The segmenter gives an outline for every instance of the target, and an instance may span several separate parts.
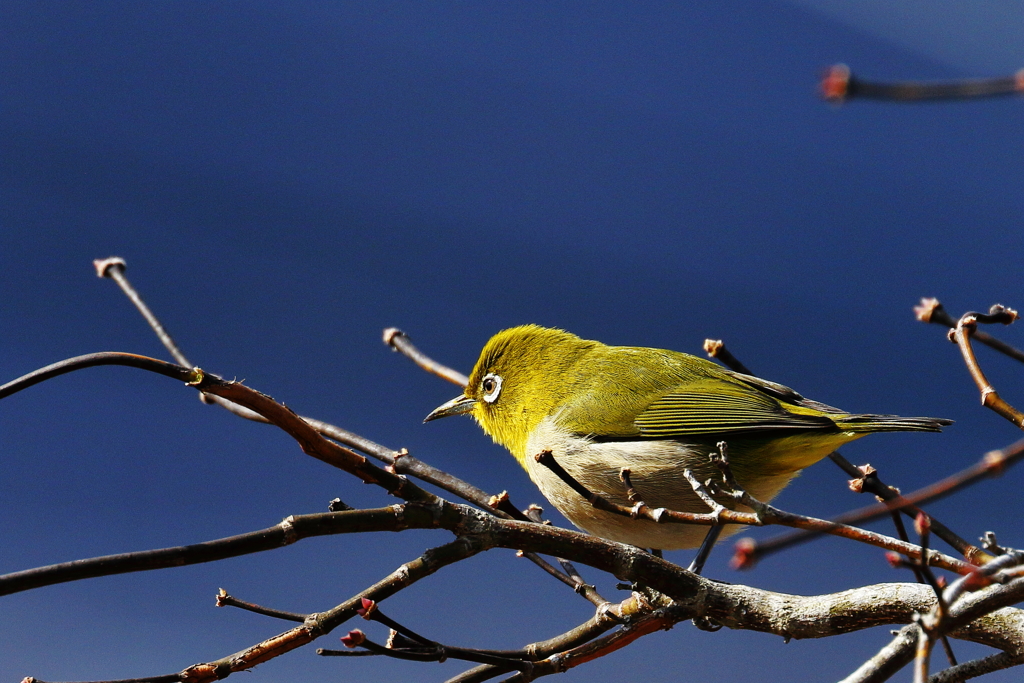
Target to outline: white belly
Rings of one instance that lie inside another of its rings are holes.
[[[630,468],[632,483],[647,506],[690,512],[705,513],[711,511],[696,495],[682,473],[689,467],[701,481],[721,476],[708,460],[707,446],[698,447],[673,441],[617,441],[595,442],[560,430],[550,418],[534,431],[527,443],[528,456],[523,463],[531,478],[548,500],[577,527],[600,537],[646,548],[669,550],[699,546],[709,527],[705,526],[635,520],[596,509],[548,469],[535,461],[532,455],[549,449],[560,465],[586,488],[613,502],[629,507],[625,486],[620,479],[621,468]],[[743,468],[734,464],[733,470],[739,484],[758,500],[768,502],[796,475],[795,471],[760,477],[755,481],[745,480]],[[731,525],[724,528],[724,536],[739,531],[743,527]]]

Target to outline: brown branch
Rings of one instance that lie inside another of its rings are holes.
[[[411,342],[406,334],[398,328],[386,328],[383,333],[383,342],[396,351],[410,359],[427,372],[446,380],[461,387],[465,387],[468,382],[468,377],[455,370],[435,361],[417,349]]]
[[[194,381],[198,376],[194,369],[179,366],[174,364],[140,355],[118,352],[100,352],[67,359],[36,370],[0,386],[0,400],[35,385],[61,375],[79,370],[97,366],[116,365],[136,368],[152,372],[187,383]]]
[[[922,298],[920,304],[914,308],[916,318],[922,322],[937,324],[949,328],[956,328],[957,320],[953,318],[936,298]],[[1024,352],[994,337],[985,331],[978,329],[972,333],[973,339],[994,349],[1013,359],[1024,362]]]
[[[435,501],[436,497],[403,477],[373,465],[364,457],[325,438],[297,414],[268,396],[239,383],[226,381],[218,377],[204,374],[193,386],[202,392],[223,398],[256,412],[290,435],[308,455],[350,473],[366,483],[378,485],[391,494],[408,500]]]
[[[820,84],[821,95],[827,101],[840,103],[853,98],[903,102],[945,100],[963,100],[1002,96],[1020,95],[1024,91],[1024,69],[1011,76],[979,79],[967,79],[945,82],[918,82],[912,81],[887,83],[868,81],[854,77],[846,65],[836,64],[828,69]]]
[[[999,660],[1007,666],[1015,665],[1015,660],[1024,654],[1024,611],[1007,607],[1024,599],[1024,579],[1017,577],[1008,580],[1005,584],[983,588],[984,583],[975,583],[973,592],[962,594],[939,621],[920,617],[934,610],[935,604],[917,611],[914,624],[902,630],[898,637],[841,683],[873,683],[884,680],[915,659],[921,628],[929,628],[931,637],[948,634],[956,638],[980,643],[1004,650],[1009,657]],[[996,566],[976,569],[976,575],[998,575]],[[994,561],[991,565],[1004,565],[1020,559],[1008,556]],[[972,577],[965,577],[964,582],[978,581]],[[947,599],[954,592],[947,589]]]
[[[290,516],[278,524],[265,529],[191,545],[111,555],[62,563],[15,572],[0,576],[0,596],[12,594],[45,586],[97,577],[206,563],[284,547],[303,539],[327,535],[381,531],[397,531],[409,525],[402,508],[394,506],[385,508]]]
[[[506,679],[508,683],[521,683],[537,677],[560,673],[607,655],[628,645],[640,638],[660,630],[666,630],[678,623],[690,618],[685,611],[676,609],[670,606],[641,617],[613,632],[571,649],[554,655],[536,663],[530,672],[531,677],[527,678],[522,673]]]
[[[510,668],[515,670],[531,672],[533,668],[532,661],[514,656],[513,651],[485,650],[446,645],[430,641],[426,644],[415,644],[403,638],[401,647],[396,647],[394,643],[396,639],[392,637],[387,645],[381,645],[369,639],[359,630],[354,630],[340,640],[348,647],[363,647],[372,654],[399,659],[427,662],[442,662],[448,659],[455,659]],[[330,656],[343,653],[320,649],[317,654]]]
[[[317,419],[303,416],[302,418],[322,434],[342,444],[358,450],[385,463],[396,473],[415,477],[485,509],[495,509],[488,503],[493,497],[477,487],[417,459],[404,450],[395,451],[337,426]],[[94,261],[98,276],[112,279],[135,306],[168,351],[182,365],[188,368],[192,365],[161,322],[147,305],[125,275],[126,265],[125,260],[116,256]],[[395,329],[393,349],[401,351],[428,369],[435,368],[445,379],[464,379],[459,373],[429,359],[415,348],[404,334]],[[200,393],[206,403],[214,403],[242,418],[263,423],[269,422],[262,415],[219,397]],[[513,506],[503,511],[519,519],[524,519]]]
[[[921,547],[860,528],[787,512],[755,500],[748,496],[744,504],[757,509],[756,514],[731,510],[718,505],[712,513],[691,513],[660,508],[651,509],[641,502],[630,508],[611,502],[587,488],[562,468],[548,450],[534,456],[538,463],[547,467],[558,477],[597,509],[633,519],[644,519],[658,523],[676,523],[712,526],[725,523],[753,526],[779,525],[814,531],[846,538],[900,553],[916,560],[922,557]],[[972,565],[935,551],[928,553],[928,564],[959,573],[971,571]],[[695,490],[700,494],[700,483],[696,482]]]
[[[728,350],[723,340],[706,339],[703,345],[703,349],[709,357],[719,360],[725,365],[734,371],[751,376],[756,376],[752,372]]]
[[[557,559],[568,577],[573,583],[573,588],[575,592],[585,598],[599,609],[607,611],[612,604],[609,600],[600,595],[595,586],[586,582],[572,563],[562,558]]]
[[[311,615],[304,624],[228,657],[183,670],[180,680],[211,681],[248,668],[313,641],[358,613],[364,597],[378,602],[438,569],[491,547],[505,547],[559,556],[609,572],[621,580],[642,583],[675,600],[678,620],[699,616],[706,617],[731,628],[753,629],[798,638],[823,637],[886,623],[905,623],[934,603],[934,595],[913,585],[876,586],[827,596],[789,596],[748,587],[722,584],[690,574],[681,568],[634,547],[610,542],[577,532],[537,524],[499,519],[470,507],[438,501],[434,503],[411,503],[390,508],[387,525],[396,528],[444,528],[460,536],[455,541],[432,550],[331,611]],[[1024,596],[1024,579],[1015,579],[1005,586],[992,587],[996,590],[1016,589]],[[327,520],[353,513],[343,512],[326,515]],[[1021,596],[1005,594],[1001,597],[1019,600]]]
[[[976,464],[904,496],[889,487],[890,497],[886,502],[863,507],[835,517],[832,521],[844,524],[857,525],[883,516],[897,509],[911,516],[920,512],[920,505],[946,497],[986,478],[1001,476],[1010,467],[1024,459],[1024,440],[1020,440],[1008,446],[988,452]],[[733,562],[737,568],[748,568],[764,557],[787,547],[813,539],[817,533],[798,531],[777,536],[761,541],[746,538],[737,541],[737,551],[739,558]],[[973,565],[989,561],[993,556],[975,545],[964,542],[963,549],[954,545]],[[944,526],[932,517],[932,530],[938,536],[949,543]]]
[[[569,650],[606,632],[624,621],[646,612],[647,608],[640,603],[634,595],[608,610],[598,610],[592,618],[576,627],[551,639],[535,642],[521,649],[533,661],[538,661],[557,653]],[[484,665],[469,670],[447,681],[447,683],[478,683],[509,672],[512,668],[495,665]]]
[[[192,367],[193,365],[179,348],[169,333],[145,303],[139,294],[132,286],[125,276],[126,264],[125,259],[118,257],[109,257],[105,259],[95,259],[93,263],[98,277],[111,279],[118,285],[131,302],[145,319],[160,341],[178,363],[186,367]]]
[[[761,558],[795,544],[811,540],[821,532],[801,531],[782,535],[760,542],[747,538],[737,541],[731,565],[737,569],[750,569]],[[899,490],[884,483],[873,468],[869,470],[855,466],[836,451],[827,456],[841,469],[854,479],[850,482],[851,488],[857,492],[870,492],[886,501],[900,500]],[[933,518],[932,527],[935,534],[973,563],[987,561],[991,556],[959,536],[939,521]],[[703,350],[711,357],[719,360],[734,371],[756,376],[726,348],[722,340],[706,339]],[[912,519],[921,511],[915,507],[900,505],[870,508],[870,516],[880,516],[899,508]],[[853,525],[869,519],[858,517],[864,510],[850,512],[835,518],[836,522]],[[930,307],[930,311],[941,310],[941,304],[933,300],[937,306]],[[936,497],[947,495],[936,491]],[[962,485],[973,483],[973,478]]]
[[[240,600],[227,593],[224,589],[220,589],[216,597],[216,607],[236,607],[251,612],[284,620],[302,623],[307,619],[309,615],[284,611],[266,607]]]
[[[935,674],[928,679],[929,683],[959,683],[997,671],[1024,664],[1024,653],[1001,652],[986,657],[956,665]]]
[[[976,328],[978,323],[996,323],[1009,324],[1018,318],[1016,311],[997,305],[990,310],[988,315],[972,312],[964,314],[950,334],[950,339],[959,346],[966,365],[981,394],[982,405],[989,408],[1009,421],[1019,428],[1024,429],[1024,414],[1000,397],[978,364],[970,339]]]

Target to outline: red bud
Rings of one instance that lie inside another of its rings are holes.
[[[734,554],[730,562],[731,568],[735,570],[741,570],[753,568],[756,562],[755,556],[756,552],[756,540],[749,538],[738,539],[734,547]]]
[[[362,644],[365,640],[365,634],[360,630],[354,630],[349,632],[346,636],[341,637],[341,641],[347,648],[354,648]]]
[[[930,518],[925,512],[919,512],[915,519],[915,530],[919,536],[923,536],[929,533],[931,525]]]

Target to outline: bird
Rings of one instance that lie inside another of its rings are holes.
[[[641,347],[611,346],[558,329],[526,324],[498,332],[484,346],[462,394],[433,410],[424,421],[469,413],[486,434],[512,454],[549,502],[576,527],[604,539],[656,550],[675,550],[699,546],[708,527],[632,518],[599,509],[535,456],[547,450],[565,472],[588,490],[622,506],[631,507],[620,473],[626,467],[637,495],[648,507],[700,513],[711,512],[682,474],[688,468],[701,481],[722,475],[709,458],[725,440],[730,467],[737,484],[762,503],[772,500],[798,473],[847,443],[876,432],[903,431],[939,432],[951,419],[849,413],[806,398],[786,386],[727,369],[711,361],[676,351]],[[724,535],[740,531],[740,525],[724,525]],[[723,498],[720,502],[733,509],[750,511]]]

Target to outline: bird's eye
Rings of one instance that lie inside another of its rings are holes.
[[[502,387],[502,377],[493,373],[488,373],[483,379],[481,383],[481,387],[484,393],[483,398],[485,402],[492,403],[497,399]]]

